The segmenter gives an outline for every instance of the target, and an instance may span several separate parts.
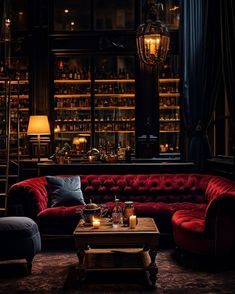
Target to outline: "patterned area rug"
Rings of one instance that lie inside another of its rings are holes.
[[[113,272],[108,270],[97,273],[89,272],[85,281],[81,282],[78,280],[77,257],[75,251],[66,252],[60,251],[52,252],[43,252],[35,256],[33,266],[32,275],[27,276],[25,263],[21,262],[0,263],[0,293],[8,293],[12,294],[17,293],[25,294],[30,293],[107,293],[167,293],[174,294],[183,293],[197,294],[206,293],[210,294],[217,293],[235,293],[235,269],[231,265],[215,268],[207,264],[201,264],[196,261],[181,265],[175,259],[172,250],[162,250],[158,253],[157,260],[159,270],[157,283],[154,289],[149,286],[143,272],[130,271],[126,272]]]

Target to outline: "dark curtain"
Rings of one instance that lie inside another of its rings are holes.
[[[222,39],[221,37],[222,49],[222,65],[224,81],[229,108],[232,123],[233,133],[233,147],[234,163],[235,161],[235,153],[234,149],[235,143],[235,7],[234,0],[227,0],[225,1],[221,1],[220,17],[221,21],[221,33]]]
[[[221,60],[220,34],[219,13],[219,0],[191,0],[189,1],[183,1],[183,38],[182,40],[183,58],[182,62],[183,66],[183,113],[187,140],[186,153],[187,159],[195,163],[195,168],[198,172],[203,171],[205,162],[211,155],[207,131],[211,118],[215,102],[220,92],[222,83]]]

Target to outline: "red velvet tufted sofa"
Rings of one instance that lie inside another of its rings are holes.
[[[121,202],[129,200],[134,201],[135,210],[138,217],[153,217],[157,224],[161,235],[168,234],[173,235],[176,243],[186,249],[192,248],[194,252],[207,253],[209,251],[216,254],[230,250],[234,246],[235,234],[235,182],[221,177],[211,175],[199,174],[128,174],[126,175],[80,175],[82,190],[86,204],[91,198],[94,203],[108,205],[111,211],[113,204],[114,196],[117,195]],[[15,184],[9,189],[9,203],[17,208],[18,213],[25,215],[32,218],[38,223],[40,231],[42,235],[71,235],[80,218],[80,214],[76,211],[83,206],[79,205],[68,207],[63,206],[57,207],[49,207],[49,196],[45,177],[39,177],[22,181]]]

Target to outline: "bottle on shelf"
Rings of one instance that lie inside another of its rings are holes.
[[[0,66],[0,77],[3,76],[4,76],[4,70],[5,72],[4,63],[1,59]]]
[[[121,225],[122,221],[122,209],[119,203],[119,199],[115,198],[117,197],[115,195],[114,207],[112,213],[112,217],[113,227],[119,227]]]
[[[125,152],[125,161],[127,162],[131,162],[131,147],[129,146],[127,146]]]

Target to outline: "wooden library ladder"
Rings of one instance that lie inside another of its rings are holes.
[[[17,157],[19,153],[18,147],[16,150],[12,151],[11,150],[12,141],[17,140],[19,141],[18,131],[15,139],[11,133],[11,123],[14,118],[14,123],[19,124],[19,120],[12,117],[11,112],[11,82],[9,78],[5,77],[0,77],[0,138],[0,216],[7,216],[7,199],[9,186],[12,182],[16,182],[19,178],[19,171]],[[19,146],[18,142],[15,146]]]

